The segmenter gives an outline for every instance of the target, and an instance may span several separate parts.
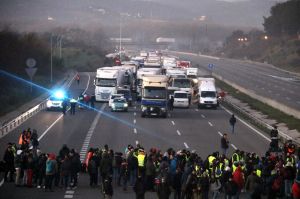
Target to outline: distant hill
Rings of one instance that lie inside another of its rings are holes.
[[[206,23],[211,23],[235,26],[243,26],[262,27],[263,17],[269,15],[270,7],[274,5],[277,1],[271,0],[254,0],[233,2],[229,2],[218,0],[130,0],[25,0],[0,0],[0,23],[9,22],[12,27],[26,29],[44,29],[52,25],[70,25],[74,24],[85,27],[88,26],[92,27],[98,24],[111,25],[119,23],[120,17],[120,13],[123,13],[125,20],[150,19],[174,21],[188,21],[199,20],[199,17],[205,16]],[[55,21],[47,21],[48,16],[52,17]]]

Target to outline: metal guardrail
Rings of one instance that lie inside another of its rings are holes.
[[[40,111],[45,109],[46,107],[46,103],[49,96],[46,99],[42,100],[42,102],[36,105],[23,113],[12,120],[8,122],[4,123],[2,127],[0,127],[0,138],[1,138],[6,135],[14,129],[16,128],[30,118]],[[61,83],[63,88],[69,88],[71,84],[75,77],[75,75],[72,76],[74,77],[70,79],[70,76],[69,76]]]
[[[223,101],[224,105],[234,110],[237,115],[241,115],[247,118],[251,123],[255,125],[263,128],[269,131],[266,133],[270,133],[270,132],[273,128],[273,127],[260,119],[247,112],[247,111],[233,103],[225,97],[225,98]],[[293,140],[293,138],[286,134],[278,130],[279,137],[282,142],[284,142],[288,140],[291,140],[299,146],[300,146],[300,144],[299,142],[295,142],[295,140]]]

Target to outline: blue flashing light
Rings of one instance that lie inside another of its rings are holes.
[[[63,99],[67,96],[65,96],[65,92],[61,90],[57,90],[59,91],[55,91],[53,96],[58,99]]]

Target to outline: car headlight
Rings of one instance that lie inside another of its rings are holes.
[[[166,108],[161,108],[161,111],[165,112],[166,110]]]
[[[128,107],[128,104],[126,103],[125,102],[124,107]]]
[[[148,108],[145,106],[143,106],[141,107],[142,111],[144,111]]]
[[[51,107],[52,106],[52,102],[51,101],[47,101],[46,105],[47,107]]]
[[[112,104],[111,107],[114,108],[115,108],[115,104]]]

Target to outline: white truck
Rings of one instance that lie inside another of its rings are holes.
[[[125,75],[125,70],[124,70],[119,67],[104,67],[102,68],[98,68],[97,70],[96,77],[94,81],[95,89],[95,95],[96,101],[103,101],[108,102],[111,94],[117,93],[116,92],[117,88],[123,86]]]
[[[203,107],[210,108],[215,108],[218,106],[217,93],[216,87],[215,84],[215,79],[213,78],[198,78],[198,108],[205,108]]]
[[[177,90],[182,91],[184,91],[188,94],[189,100],[190,103],[194,92],[194,89],[192,81],[188,78],[181,78],[175,77],[170,79],[170,84],[169,84],[171,88]]]
[[[142,84],[143,80],[143,76],[148,75],[157,75],[161,74],[161,69],[159,68],[140,68],[137,72],[136,89],[136,95],[138,100],[141,99]]]

